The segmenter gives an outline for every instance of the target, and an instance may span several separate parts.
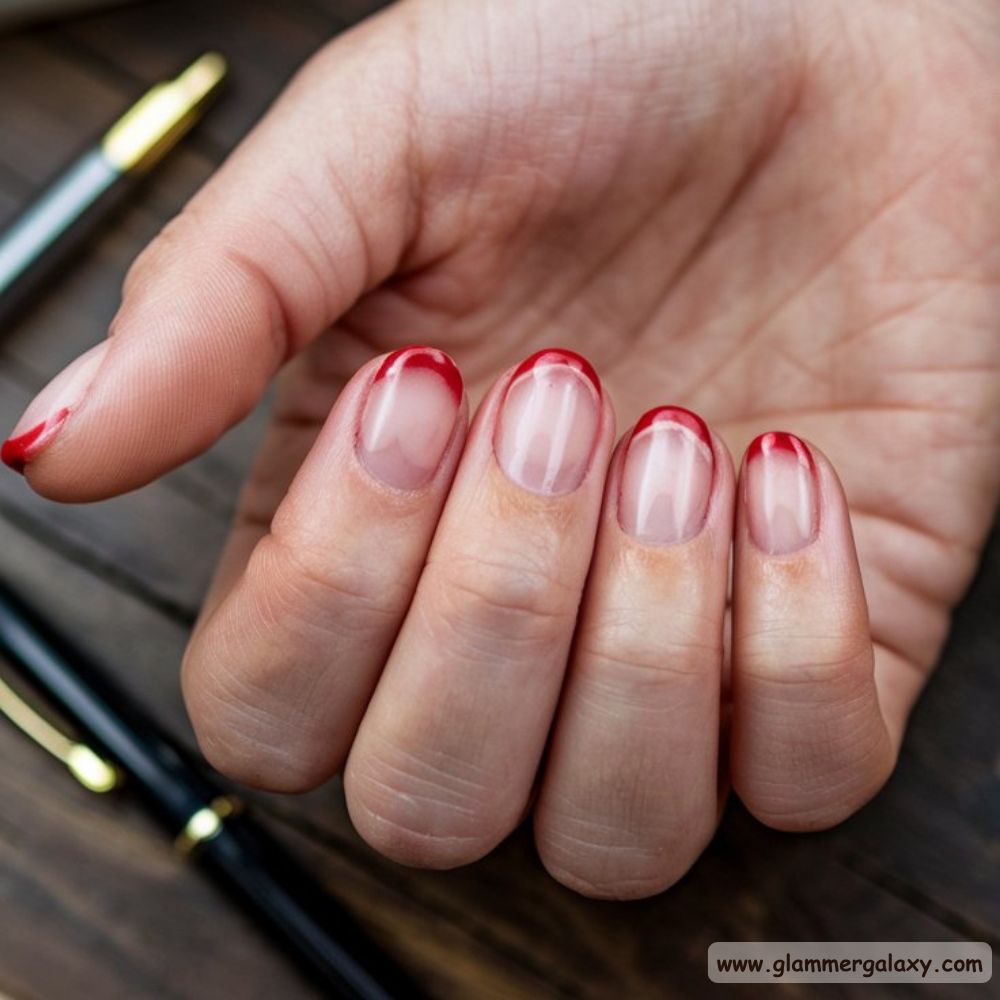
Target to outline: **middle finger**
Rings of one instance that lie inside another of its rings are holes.
[[[732,462],[725,446],[694,413],[675,407],[659,407],[642,418],[618,450],[609,477],[603,516],[572,660],[552,741],[535,817],[535,837],[544,865],[563,883],[594,897],[633,898],[660,892],[683,875],[711,839],[716,824],[720,682],[734,491]]]

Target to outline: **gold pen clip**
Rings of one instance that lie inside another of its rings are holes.
[[[38,745],[64,764],[76,780],[88,790],[99,793],[106,793],[121,785],[123,778],[121,771],[84,744],[74,740],[62,732],[33,708],[12,688],[0,677],[0,713]]]

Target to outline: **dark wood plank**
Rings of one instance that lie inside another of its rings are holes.
[[[75,785],[57,765],[41,766],[39,753],[5,726],[0,732],[0,791],[5,803],[0,825],[0,910],[4,936],[0,953],[0,988],[14,996],[35,996],[52,1000],[90,995],[102,998],[148,996],[177,998],[220,995],[231,985],[238,969],[241,997],[305,997],[313,995],[293,969],[260,938],[241,913],[225,903],[211,885],[183,863],[132,802],[99,799]]]
[[[996,526],[979,574],[965,601],[956,612],[952,634],[936,672],[915,711],[896,774],[882,795],[842,830],[838,839],[844,852],[872,878],[932,907],[940,907],[968,924],[970,935],[1000,937],[1000,729],[995,722],[1000,698],[1000,630],[997,626],[997,611],[1000,606],[1000,525]]]
[[[63,769],[6,724],[0,727],[0,938],[0,988],[16,996],[130,998],[146,995],[173,998],[224,995],[239,970],[240,996],[305,998],[313,995],[283,958],[270,949],[247,920],[174,853],[169,843],[128,795],[95,796],[78,786]],[[185,639],[184,630],[144,604],[81,570],[0,520],[6,574],[16,568],[19,587],[80,635],[89,635],[94,652],[116,667],[120,678],[174,731],[186,729],[174,670]],[[101,620],[100,630],[88,625]]]
[[[255,0],[216,0],[212,4],[192,1],[168,2],[161,0],[134,9],[103,13],[74,20],[61,31],[76,44],[70,55],[90,54],[100,59],[107,71],[117,71],[140,81],[173,74],[182,62],[198,52],[216,47],[231,61],[231,87],[240,99],[226,102],[205,123],[203,134],[223,149],[231,148],[263,113],[291,75],[323,42],[347,25],[347,20],[337,15],[335,4],[326,11],[305,3],[274,4]]]
[[[46,60],[36,34],[0,36],[0,92],[6,96],[0,103],[0,163],[17,174],[41,182],[44,178],[33,173],[40,165],[49,163],[49,175],[96,137],[113,118],[122,101],[121,92],[109,83],[96,77],[83,67],[75,66],[53,55]]]

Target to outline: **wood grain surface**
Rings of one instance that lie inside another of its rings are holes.
[[[456,872],[430,873],[402,869],[378,857],[352,832],[337,783],[301,798],[255,796],[270,825],[436,997],[701,997],[717,990],[706,979],[706,947],[720,940],[1000,940],[1000,535],[995,533],[976,583],[958,613],[944,660],[917,710],[897,773],[878,799],[839,829],[810,837],[769,832],[731,804],[714,845],[678,887],[655,899],[626,905],[586,901],[559,887],[543,872],[524,829],[481,863]],[[131,259],[221,161],[311,51],[377,5],[338,0],[180,0],[129,5],[0,38],[0,225],[151,82],[171,73],[202,48],[217,45],[233,59],[233,84],[227,97],[150,179],[104,233],[0,343],[0,426],[10,427],[30,398],[62,366],[103,335],[117,304],[122,275]],[[306,998],[314,994],[239,912],[178,855],[128,796],[94,797],[10,727],[0,725],[0,992],[18,998]],[[75,508],[41,502],[15,475],[0,475],[0,556],[3,571],[86,643],[174,731],[192,741],[178,690],[177,665],[264,417],[259,411],[203,457],[144,490],[107,503]],[[794,996],[869,996],[864,987],[797,987]],[[968,996],[970,987],[937,987],[935,997]],[[770,995],[771,987],[744,986],[741,996]],[[878,996],[909,995],[907,987],[882,987]]]

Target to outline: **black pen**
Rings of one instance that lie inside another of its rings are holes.
[[[176,78],[153,86],[107,130],[95,145],[76,159],[0,235],[0,326],[8,321],[56,266],[91,233],[94,228],[133,186],[197,121],[224,80],[227,71],[225,59],[216,52],[204,53]]]
[[[210,779],[207,768],[173,741],[149,715],[107,675],[0,581],[0,655],[85,737],[90,746],[67,737],[0,680],[0,712],[65,763],[81,783],[95,791],[111,790],[121,773],[175,838],[179,848],[198,862],[282,944],[329,996],[371,1000],[421,997],[422,991],[368,938],[345,909],[323,891],[279,843],[244,810],[241,802]]]

